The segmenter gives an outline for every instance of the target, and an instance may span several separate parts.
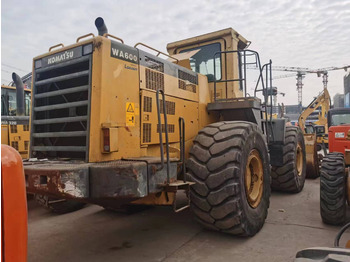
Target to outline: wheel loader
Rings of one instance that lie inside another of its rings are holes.
[[[303,136],[298,127],[286,127],[284,119],[273,119],[267,116],[269,106],[266,90],[272,87],[271,62],[262,65],[258,53],[248,49],[249,42],[231,28],[167,44],[168,54],[140,42],[133,46],[126,45],[122,39],[109,33],[102,18],[97,18],[95,24],[98,30],[97,36],[91,33],[77,38],[76,43],[68,46],[59,44],[50,48],[49,52],[34,58],[33,69],[30,160],[25,166],[27,190],[38,195],[67,200],[100,205],[108,209],[126,209],[133,206],[156,205],[172,206],[176,213],[190,207],[196,219],[206,228],[227,233],[252,236],[262,228],[268,211],[271,186],[275,189],[296,192],[302,190],[305,178],[305,148]],[[248,80],[247,64],[258,67],[258,82]],[[186,204],[180,206],[177,192],[185,192],[188,197]],[[55,208],[62,208],[58,201]]]
[[[340,109],[332,109],[328,111],[327,119],[329,128],[328,132],[329,144],[329,153],[324,157],[321,165],[320,180],[320,209],[323,222],[334,225],[343,224],[346,220],[346,215],[347,207],[350,202],[350,181],[349,177],[350,155],[350,108],[342,108]]]
[[[12,76],[15,86],[8,85],[2,85],[1,88],[1,144],[9,145],[16,149],[20,154],[22,158],[28,158],[29,144],[29,119],[31,95],[31,90],[24,87],[23,83],[20,77],[15,73],[13,73]]]

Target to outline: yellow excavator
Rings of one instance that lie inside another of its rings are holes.
[[[330,96],[328,91],[325,87],[322,92],[316,97],[300,115],[299,118],[298,123],[304,135],[306,151],[307,165],[307,177],[311,178],[315,178],[319,176],[319,158],[317,152],[319,150],[323,147],[324,149],[328,143],[328,135],[327,114],[330,108]],[[319,108],[321,109],[318,115],[318,120],[313,123],[308,124],[306,121],[309,116]]]

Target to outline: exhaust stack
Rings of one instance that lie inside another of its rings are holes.
[[[104,22],[103,18],[99,17],[97,18],[96,18],[95,22],[95,26],[96,26],[98,31],[98,35],[102,36],[106,33],[108,33],[108,30]]]
[[[12,78],[15,84],[16,88],[16,98],[17,110],[16,115],[19,116],[24,116],[25,112],[24,99],[24,87],[23,83],[21,79],[16,73],[12,73]]]

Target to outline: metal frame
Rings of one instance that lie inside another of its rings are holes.
[[[166,144],[167,166],[167,183],[169,186],[170,180],[170,166],[169,149],[168,128],[167,120],[166,105],[165,95],[163,90],[157,89],[156,95],[157,111],[158,120],[159,136],[160,146],[161,162],[161,166],[156,170],[161,171],[164,167],[164,153],[162,135],[163,133],[161,121],[161,115],[160,108],[159,93],[163,94],[162,95],[163,104],[163,108],[165,131]]]
[[[258,92],[262,92],[264,99],[263,107],[265,107],[265,111],[261,113],[265,113],[265,121],[262,120],[261,127],[269,141],[267,121],[272,127],[272,93],[269,95],[267,91],[269,87],[272,88],[272,61],[261,66],[259,54],[255,51],[247,49],[243,50],[236,50],[215,52],[214,57],[214,103],[219,102],[233,102],[237,101],[237,98],[233,99],[217,99],[216,92],[217,88],[216,83],[225,82],[223,83],[232,82],[240,82],[240,88],[244,93],[244,98],[247,98],[247,65],[254,65],[258,68],[259,72],[259,76],[254,90],[254,96],[255,98]],[[226,55],[230,53],[237,53],[238,59],[239,71],[239,78],[235,79],[216,80],[216,64],[215,60],[218,55],[225,54],[225,60],[227,62]],[[247,57],[255,55],[255,62],[251,63],[247,63]],[[271,109],[270,119],[268,119],[268,107],[270,107]],[[271,127],[272,135],[272,142],[274,139],[273,127],[272,129]],[[268,105],[268,98],[270,95],[270,105]],[[260,83],[262,89],[258,89]],[[263,74],[265,71],[265,80]]]

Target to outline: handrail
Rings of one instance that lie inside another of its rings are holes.
[[[268,122],[272,122],[272,111],[269,119],[267,110],[269,105],[268,104],[268,99],[269,95],[267,91],[268,86],[272,87],[272,74],[271,69],[272,61],[262,66],[261,65],[259,54],[255,51],[247,49],[243,50],[217,51],[214,55],[214,102],[218,101],[216,96],[217,84],[219,82],[231,82],[235,81],[239,82],[241,87],[244,92],[244,97],[247,97],[247,64],[255,64],[259,71],[259,75],[254,91],[254,97],[256,97],[257,93],[262,91],[264,97],[265,115],[266,122],[262,124],[261,128],[266,130],[267,139],[269,139]],[[220,55],[229,53],[237,53],[238,58],[239,72],[239,76],[238,78],[222,80],[217,80],[216,75],[216,58]],[[250,56],[255,56],[256,58],[254,63],[247,63],[246,57]],[[272,107],[272,94],[270,94],[271,98],[271,109]],[[263,74],[266,70],[266,80]],[[262,88],[258,89],[261,83]],[[274,135],[272,132],[272,137],[274,140]]]
[[[80,40],[89,36],[95,37],[96,36],[92,33],[88,33],[90,34],[86,34],[77,38],[76,42],[77,44]]]
[[[120,42],[124,44],[124,41],[122,39],[108,33],[104,33],[106,34],[103,34],[103,38],[104,37],[108,38],[108,36],[115,39],[120,41]]]
[[[162,137],[162,130],[161,117],[160,108],[159,93],[162,93],[163,107],[164,120],[165,130],[166,145],[167,153],[166,151],[167,159],[167,184],[171,183],[170,182],[170,166],[169,149],[168,130],[167,119],[166,106],[165,95],[163,90],[157,89],[156,96],[157,109],[158,121],[159,136],[161,159],[161,166],[156,170],[158,171],[162,170],[164,167],[164,153]]]
[[[263,79],[262,75],[262,71],[259,54],[255,51],[247,49],[243,50],[237,50],[223,51],[219,51],[215,53],[213,59],[214,57],[214,101],[216,101],[216,83],[219,82],[226,82],[239,81],[242,88],[243,90],[243,83],[244,85],[244,92],[245,96],[247,95],[246,78],[247,77],[246,72],[246,56],[256,56],[256,63],[259,67],[260,72],[259,77],[256,88],[255,89],[257,88],[260,78]],[[219,55],[223,54],[227,54],[229,53],[237,53],[237,54],[239,58],[238,60],[239,64],[240,76],[242,75],[241,68],[242,64],[241,57],[242,55],[244,60],[243,63],[244,67],[243,78],[241,77],[237,79],[216,80],[216,63],[215,58]],[[263,81],[262,80],[263,89],[265,89]],[[256,92],[255,91],[254,96],[255,96]]]
[[[183,181],[186,182],[186,174],[185,157],[185,122],[184,118],[180,117],[179,118],[179,135],[180,141],[179,139],[180,145],[180,161],[182,165],[182,167]]]
[[[52,46],[49,48],[49,52],[54,48],[61,46],[63,49],[64,45],[63,43],[59,43],[59,44]]]
[[[152,50],[156,52],[157,52],[159,53],[155,56],[160,56],[158,55],[162,54],[168,57],[177,61],[178,64],[179,60],[176,58],[160,51],[147,45],[140,42],[134,45],[134,49],[135,48],[139,45],[141,45]]]

